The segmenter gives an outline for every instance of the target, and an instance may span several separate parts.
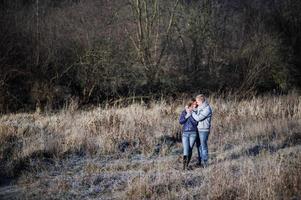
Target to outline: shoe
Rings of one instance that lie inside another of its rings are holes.
[[[193,169],[192,166],[188,166],[187,165],[186,170],[190,170],[189,171]]]
[[[208,167],[208,163],[209,162],[205,161],[203,163],[203,168],[207,168]]]

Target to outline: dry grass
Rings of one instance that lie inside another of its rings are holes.
[[[269,96],[257,97],[247,100],[228,99],[211,96],[209,100],[213,108],[214,115],[212,131],[209,139],[210,167],[204,169],[196,168],[192,171],[184,172],[180,170],[181,145],[179,141],[181,128],[178,122],[178,116],[183,107],[183,101],[176,101],[170,105],[163,101],[147,105],[139,104],[132,104],[126,107],[99,107],[89,110],[78,110],[76,104],[71,104],[58,113],[39,114],[35,113],[30,114],[26,113],[5,115],[0,117],[0,146],[1,176],[14,180],[12,186],[8,188],[0,189],[0,197],[14,198],[19,197],[32,199],[47,194],[49,199],[58,198],[135,199],[280,199],[301,198],[301,179],[299,175],[301,170],[301,97],[295,93],[284,96]],[[196,164],[196,157],[191,163]]]

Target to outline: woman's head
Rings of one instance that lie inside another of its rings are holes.
[[[186,106],[189,108],[195,108],[197,106],[196,99],[195,98],[191,98],[187,103]]]

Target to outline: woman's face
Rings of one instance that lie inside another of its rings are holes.
[[[194,101],[193,105],[192,103],[192,108],[196,108],[198,106],[196,101]]]

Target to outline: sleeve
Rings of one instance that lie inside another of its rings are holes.
[[[189,119],[192,123],[194,125],[198,125],[198,121],[195,120],[192,115],[189,117]],[[193,113],[194,113],[194,112],[193,111]]]
[[[201,112],[200,112],[197,114],[193,112],[192,115],[193,119],[198,122],[201,121],[202,121],[207,118],[210,114],[210,110],[209,107],[204,108]]]
[[[185,123],[187,120],[189,116],[187,118],[188,113],[185,112],[187,111],[183,111],[180,116],[179,121],[180,124],[185,124]]]

